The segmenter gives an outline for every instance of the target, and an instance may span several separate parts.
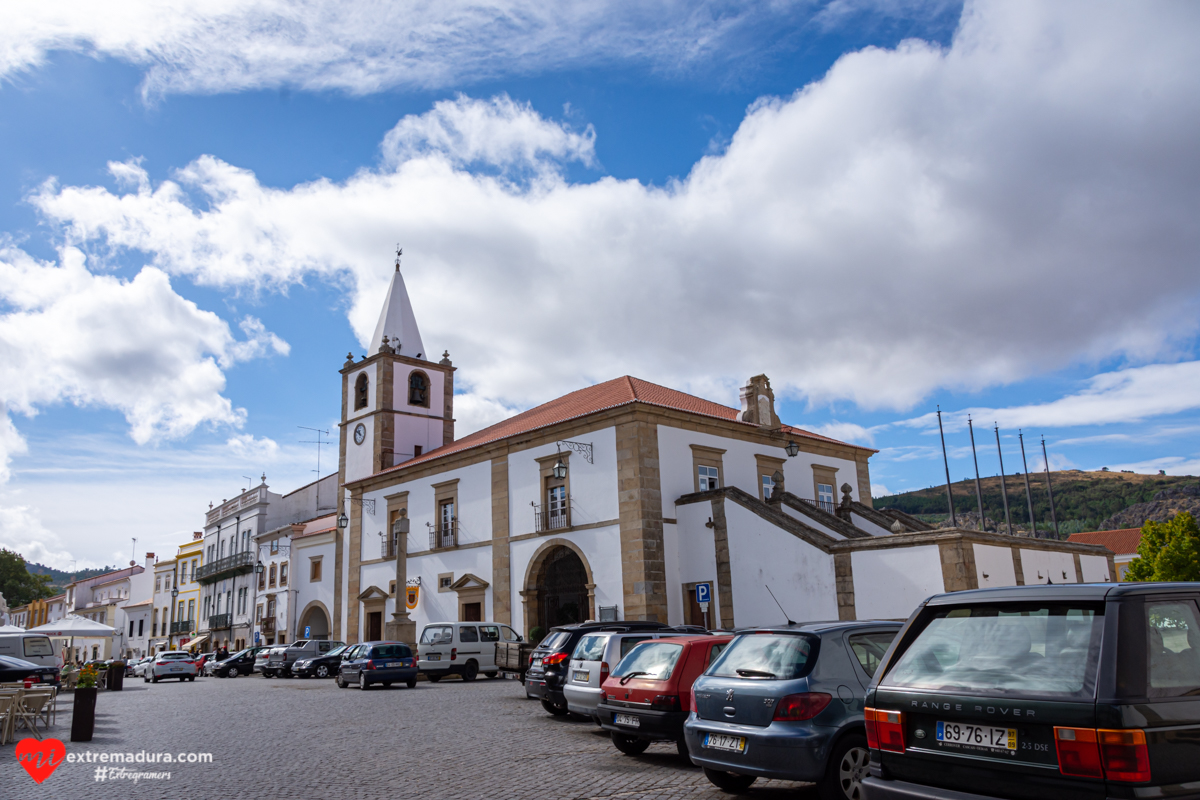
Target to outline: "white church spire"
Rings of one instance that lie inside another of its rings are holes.
[[[398,355],[426,359],[426,354],[400,269],[400,257],[403,251],[398,248],[395,265],[395,271],[375,330],[370,344],[369,355],[379,352],[385,334]]]

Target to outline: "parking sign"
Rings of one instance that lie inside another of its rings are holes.
[[[696,599],[698,603],[707,603],[711,602],[711,594],[712,588],[711,583],[696,583]]]
[[[304,630],[304,638],[309,639],[307,638],[311,638],[311,626],[306,626]]]

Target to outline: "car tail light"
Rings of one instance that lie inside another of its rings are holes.
[[[605,662],[601,662],[599,683],[601,687],[608,678],[610,674],[610,666]]]
[[[453,648],[452,647],[450,660],[455,661],[457,657],[457,648]]]
[[[530,657],[529,658],[529,666],[532,667],[533,665],[534,660],[535,656],[531,653]]]
[[[660,711],[681,711],[680,699],[678,695],[656,695],[651,703],[651,708]]]
[[[1060,772],[1068,776],[1103,778],[1103,772],[1097,740],[1097,733],[1095,729],[1081,728],[1055,727],[1055,740]]]
[[[1106,778],[1113,781],[1134,782],[1146,782],[1151,780],[1151,775],[1145,732],[1139,729],[1123,730],[1111,730],[1101,729],[1097,731],[1101,759]]]
[[[689,689],[690,699],[690,710],[698,712],[696,693],[694,685]]]
[[[376,669],[376,666],[373,660],[366,660],[364,667],[365,669],[372,670]]]
[[[780,699],[776,705],[773,720],[780,721],[798,721],[809,720],[816,716],[828,706],[832,699],[831,694],[819,693],[803,693],[788,695]]]
[[[548,666],[560,664],[568,660],[568,653],[554,653],[543,658],[542,665],[544,666]]]
[[[893,752],[904,752],[903,712],[876,709],[868,707],[864,709],[868,743],[869,748]]]

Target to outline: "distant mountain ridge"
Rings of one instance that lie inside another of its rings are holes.
[[[26,569],[31,573],[51,576],[51,584],[54,594],[62,593],[64,587],[73,581],[95,576],[116,570],[116,566],[106,566],[101,568],[83,569],[71,572],[55,569],[38,563],[26,561]]]
[[[1071,470],[1050,472],[1060,533],[1140,527],[1146,519],[1170,518],[1173,510],[1189,510],[1200,517],[1200,479],[1194,476],[1170,476],[1104,471],[1089,472]],[[945,485],[941,485],[873,499],[875,508],[893,507],[937,524],[949,518]],[[979,514],[974,482],[972,478],[953,482],[952,487],[956,516],[963,527],[977,527]],[[1009,508],[1014,530],[1029,530],[1024,474],[1015,473],[1005,476]],[[1004,513],[999,475],[980,479],[984,508],[989,529],[1004,530]],[[1046,490],[1045,473],[1029,473],[1029,478],[1035,517],[1039,531],[1052,530],[1049,498]]]

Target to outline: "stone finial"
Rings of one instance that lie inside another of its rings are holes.
[[[379,353],[395,353],[400,349],[400,344],[398,340],[389,340],[389,336],[385,335],[382,338],[381,344],[378,350]],[[390,341],[395,341],[394,345],[388,343]]]
[[[266,481],[265,475],[265,471],[264,471],[261,476],[261,483],[265,485]]]
[[[352,352],[348,352],[346,361],[343,367],[351,367],[355,364],[354,358]]]
[[[782,425],[775,411],[774,404],[775,400],[769,380],[765,374],[760,374],[749,379],[749,383],[740,390],[740,397],[742,409],[738,415],[738,420],[755,424],[762,428],[773,429],[780,429]]]
[[[785,479],[784,474],[779,470],[775,470],[771,477],[772,482],[771,499],[775,499],[785,491]]]
[[[851,484],[845,483],[841,486],[842,498],[841,502],[843,506],[849,506],[853,501],[852,496],[852,489]]]
[[[906,532],[906,528],[899,520],[895,520],[890,529],[895,534],[902,534]]]
[[[440,365],[447,366],[452,366],[452,363],[449,357],[448,350],[445,350],[442,358],[439,362]]]

